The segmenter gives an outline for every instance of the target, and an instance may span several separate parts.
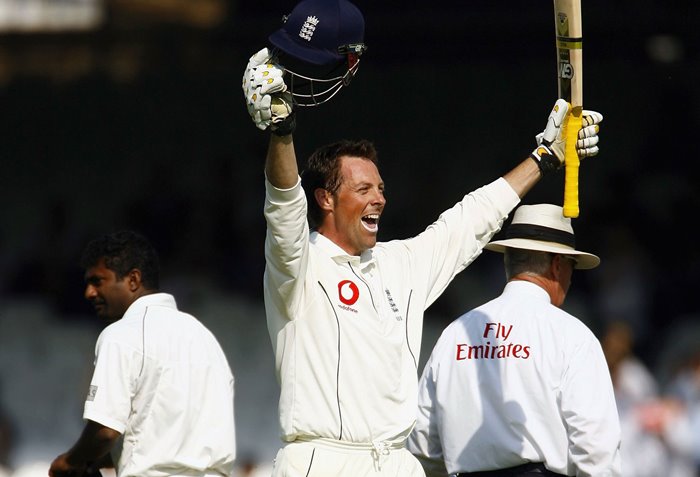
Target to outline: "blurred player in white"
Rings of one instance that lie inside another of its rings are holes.
[[[102,467],[112,448],[120,455],[116,468],[117,476],[161,477],[166,476],[210,477],[232,476],[236,449],[234,421],[234,380],[224,352],[211,332],[194,317],[178,310],[173,296],[159,291],[159,268],[156,252],[144,237],[134,232],[124,231],[97,238],[88,244],[82,256],[86,282],[85,297],[92,303],[98,316],[112,323],[103,330],[97,341],[95,367],[84,408],[85,428],[72,449],[54,459],[49,471],[51,477],[73,476]]]
[[[424,476],[420,463],[404,447],[416,419],[417,361],[420,351],[424,310],[437,299],[457,273],[468,267],[522,197],[545,173],[559,168],[563,154],[560,126],[568,105],[560,101],[549,119],[545,143],[507,175],[465,196],[423,232],[410,240],[378,242],[377,237],[386,203],[374,145],[368,141],[341,141],[318,148],[311,156],[300,178],[292,137],[295,107],[322,104],[325,100],[314,94],[305,96],[292,84],[312,76],[299,71],[303,63],[340,70],[332,81],[342,86],[356,73],[360,54],[364,51],[364,19],[355,6],[345,0],[304,0],[295,7],[282,29],[269,36],[274,49],[264,48],[251,57],[243,77],[243,90],[250,115],[258,129],[272,130],[265,167],[266,181],[265,215],[268,227],[265,246],[266,267],[264,289],[267,323],[275,355],[277,373],[281,386],[279,416],[283,448],[278,452],[273,471],[274,477],[381,476]],[[590,136],[586,145],[580,144],[583,157],[597,153],[597,126],[592,123],[581,134]],[[276,61],[305,60],[291,72]]]
[[[428,476],[488,477],[561,475],[585,477],[621,477],[619,446],[621,431],[611,379],[600,342],[581,321],[561,309],[571,283],[573,269],[592,269],[601,261],[594,255],[576,250],[571,219],[564,218],[561,206],[538,204],[518,207],[504,240],[491,242],[485,248],[503,253],[508,282],[501,296],[463,315],[446,328],[437,342],[425,367],[419,385],[419,410],[416,426],[409,440],[408,448],[423,461]]]

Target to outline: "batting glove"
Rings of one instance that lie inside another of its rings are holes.
[[[276,63],[274,58],[268,48],[263,48],[252,56],[249,60],[242,79],[242,87],[249,115],[257,127],[263,131],[275,123],[281,123],[292,114],[292,102],[281,96],[279,101],[273,101],[273,95],[283,93],[288,89],[283,79],[284,69]],[[278,106],[281,101],[282,107],[274,107],[276,102]]]
[[[558,99],[549,115],[546,126],[544,131],[536,136],[538,146],[529,156],[536,161],[542,174],[545,175],[558,169],[563,163],[565,155],[565,140],[562,136],[562,126],[567,114],[569,110],[569,105],[564,99]]]
[[[580,159],[597,155],[599,151],[598,145],[599,139],[598,135],[599,129],[599,124],[603,119],[603,115],[599,112],[587,110],[582,110],[582,127],[579,131],[576,147],[577,152]],[[544,131],[536,136],[537,144],[541,145],[543,141]]]
[[[543,174],[556,170],[563,164],[564,157],[565,141],[561,135],[561,127],[568,111],[570,105],[560,98],[556,103],[548,119],[547,126],[544,131],[536,136],[538,146],[531,155],[538,163]],[[576,149],[579,159],[595,156],[599,153],[598,138],[599,126],[603,119],[603,115],[599,112],[588,110],[582,110],[582,126],[578,133],[578,139],[576,145]]]
[[[599,151],[598,145],[599,139],[598,135],[600,122],[603,120],[603,115],[595,111],[583,110],[582,113],[582,127],[579,131],[576,147],[577,152],[580,159],[597,155]]]

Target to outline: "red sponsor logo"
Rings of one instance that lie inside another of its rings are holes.
[[[359,290],[356,284],[349,280],[344,280],[338,283],[338,292],[340,301],[344,304],[349,306],[355,304],[359,297]]]
[[[521,359],[529,359],[531,352],[531,347],[527,345],[509,343],[505,344],[492,344],[488,341],[481,344],[473,345],[465,343],[456,343],[456,361],[467,360],[516,358]]]

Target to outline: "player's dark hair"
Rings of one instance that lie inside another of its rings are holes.
[[[159,286],[159,261],[156,251],[147,239],[137,232],[126,230],[104,235],[89,242],[82,254],[80,264],[85,269],[95,266],[103,258],[106,267],[114,272],[117,278],[121,280],[133,269],[138,269],[141,273],[141,280],[144,287],[148,290],[157,290]]]
[[[367,140],[352,141],[348,140],[342,140],[319,148],[308,158],[305,170],[301,174],[303,187],[306,195],[308,206],[308,217],[311,228],[315,228],[319,225],[322,218],[321,210],[315,198],[314,193],[316,189],[324,189],[334,195],[341,185],[340,158],[345,156],[360,157],[378,165],[378,155],[373,143]]]

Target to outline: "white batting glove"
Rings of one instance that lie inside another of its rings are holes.
[[[597,155],[599,151],[598,145],[599,139],[598,135],[599,129],[599,124],[603,119],[603,115],[599,112],[587,110],[582,110],[582,127],[579,131],[576,147],[577,152],[580,159]],[[541,146],[545,132],[536,135],[537,144]]]
[[[536,136],[538,146],[532,154],[533,158],[537,160],[541,169],[548,164],[542,162],[542,156],[551,153],[559,160],[559,164],[549,164],[547,171],[557,168],[563,163],[564,158],[565,140],[561,136],[561,127],[570,107],[563,99],[559,99],[550,114],[547,125],[544,131]],[[578,133],[578,139],[576,145],[576,149],[579,159],[595,156],[599,153],[599,136],[599,125],[603,119],[603,115],[599,112],[588,110],[582,110],[582,126]],[[545,149],[541,149],[544,145]]]
[[[558,99],[549,115],[546,126],[544,131],[536,136],[538,146],[529,156],[536,161],[543,175],[558,169],[563,163],[565,155],[565,138],[562,137],[562,126],[565,118],[569,110],[569,105],[564,99]]]
[[[600,122],[603,120],[603,115],[595,111],[583,110],[582,113],[582,127],[579,131],[576,149],[580,159],[597,155],[599,151],[598,143],[599,139],[598,135]]]
[[[287,89],[283,79],[284,71],[276,62],[268,48],[263,48],[250,58],[242,79],[242,87],[248,111],[255,125],[261,130],[265,130],[274,122],[280,122],[291,114],[291,102],[283,108],[273,108],[273,104],[279,101],[273,101],[272,95],[284,93]]]

